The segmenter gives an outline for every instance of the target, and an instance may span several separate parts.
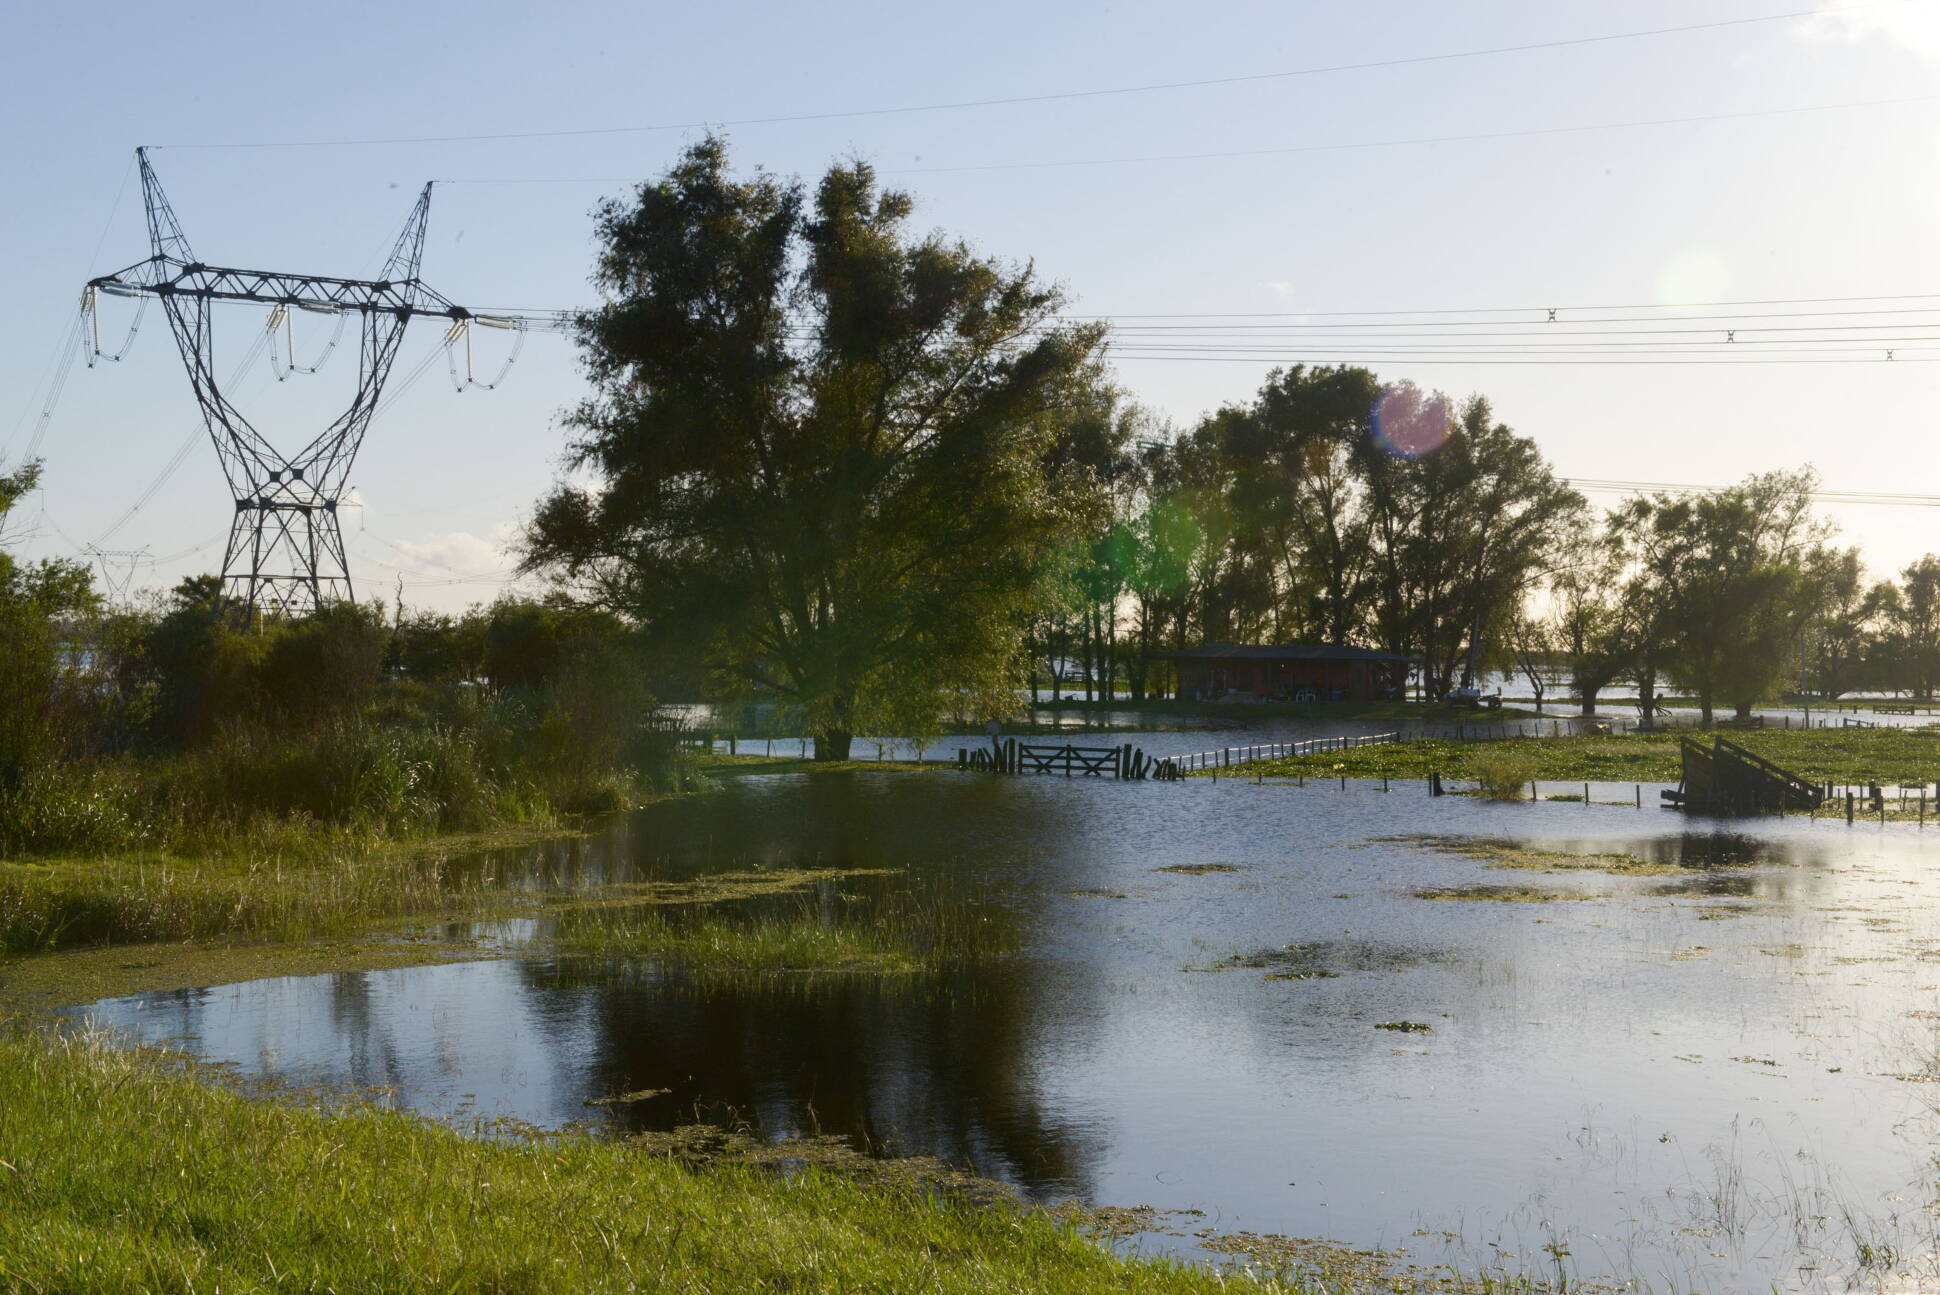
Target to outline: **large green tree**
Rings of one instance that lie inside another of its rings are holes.
[[[1488,402],[1478,395],[1449,417],[1445,438],[1436,446],[1407,456],[1373,450],[1364,455],[1372,545],[1370,586],[1375,636],[1388,650],[1419,653],[1422,682],[1431,697],[1440,697],[1457,679],[1472,681],[1474,663],[1500,655],[1501,635],[1522,606],[1527,591],[1551,568],[1559,539],[1583,524],[1584,500],[1556,478],[1533,441],[1496,422]],[[1431,408],[1441,401],[1421,402],[1406,384],[1397,384],[1383,399]]]
[[[731,175],[726,144],[713,137],[691,147],[668,174],[599,209],[596,281],[606,304],[582,317],[578,339],[595,394],[570,415],[569,467],[593,479],[563,483],[541,502],[525,539],[524,568],[559,574],[579,593],[703,655],[721,689],[772,694],[797,708],[823,759],[843,759],[861,728],[916,733],[934,723],[947,694],[970,693],[988,714],[1011,708],[1022,673],[1021,626],[1041,559],[1083,525],[1088,481],[1047,470],[1070,410],[1097,384],[1103,329],[1058,323],[1064,297],[1032,271],[979,256],[963,243],[910,230],[911,199],[880,187],[864,162],[834,165],[814,190],[768,174]]]
[[[1817,477],[1809,470],[1758,474],[1729,489],[1693,496],[1658,495],[1626,505],[1621,523],[1641,558],[1636,594],[1651,609],[1659,663],[1696,695],[1704,723],[1709,724],[1718,703],[1730,704],[1744,716],[1756,702],[1772,696],[1797,667],[1798,637],[1814,604],[1813,571],[1825,568],[1821,552],[1828,529],[1813,517],[1810,499]]]

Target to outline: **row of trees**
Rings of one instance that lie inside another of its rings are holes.
[[[582,321],[580,339],[595,394],[572,413],[570,466],[595,482],[562,486],[542,502],[527,537],[526,569],[556,576],[588,603],[618,612],[707,665],[714,696],[769,696],[798,711],[825,758],[845,758],[854,732],[933,732],[941,714],[1001,715],[1042,665],[1123,659],[1138,693],[1150,650],[1216,638],[1362,640],[1419,654],[1434,688],[1474,664],[1582,501],[1553,477],[1533,443],[1499,424],[1480,398],[1458,409],[1406,385],[1384,389],[1365,369],[1296,369],[1275,375],[1251,406],[1223,410],[1174,440],[1108,383],[1103,329],[1062,318],[1063,295],[1031,270],[980,257],[962,243],[909,231],[910,204],[859,162],[831,168],[814,192],[773,176],[735,177],[717,138],[695,146],[667,176],[602,209],[597,279],[608,303]]]
[[[1685,497],[1661,496],[1634,500],[1572,535],[1558,552],[1541,588],[1545,599],[1510,622],[1507,636],[1510,653],[1540,689],[1541,666],[1562,664],[1587,713],[1602,690],[1623,679],[1636,681],[1641,705],[1650,706],[1661,680],[1694,694],[1707,721],[1719,703],[1746,714],[1754,703],[1784,694],[1830,700],[1860,689],[1909,693],[1929,700],[1940,683],[1940,560],[1928,555],[1904,569],[1898,579],[1868,583],[1859,551],[1830,544],[1830,525],[1812,516],[1813,473],[1764,473],[1723,491]]]
[[[1744,708],[1788,684],[1834,693],[1875,677],[1928,689],[1935,597],[1924,565],[1899,585],[1861,590],[1857,554],[1835,549],[1811,514],[1809,473],[1770,473],[1711,496],[1643,498],[1600,518],[1480,396],[1459,404],[1350,366],[1275,371],[1249,403],[1222,408],[1176,435],[1111,387],[1103,328],[1064,317],[1064,296],[1032,270],[981,257],[963,243],[910,230],[910,199],[881,189],[866,163],[835,165],[814,189],[766,174],[737,178],[719,138],[695,145],[671,172],[600,210],[596,281],[607,301],[579,327],[592,396],[571,413],[570,467],[583,476],[544,498],[526,537],[525,570],[554,577],[586,604],[613,611],[706,672],[710,696],[771,698],[798,714],[824,758],[845,758],[854,732],[933,733],[942,717],[1005,714],[1023,685],[1060,687],[1073,660],[1089,687],[1149,691],[1152,652],[1215,640],[1360,644],[1415,655],[1430,696],[1491,666],[1567,671],[1587,710],[1614,680],[1635,679],[1647,703],[1666,682],[1694,692],[1702,705]]]
[[[1085,678],[1110,678],[1121,660],[1131,694],[1142,697],[1152,682],[1144,664],[1151,652],[1212,641],[1362,644],[1419,655],[1424,685],[1437,695],[1490,659],[1500,638],[1502,609],[1516,604],[1582,511],[1582,499],[1556,479],[1532,441],[1501,425],[1480,396],[1457,408],[1406,383],[1384,387],[1364,368],[1295,368],[1272,373],[1252,404],[1222,408],[1181,436],[1143,439],[1133,433],[1148,422],[1131,413],[1120,418],[1100,476],[1112,483],[1109,520],[1055,570],[1030,633],[1034,659],[1055,679],[1061,662],[1078,658]]]

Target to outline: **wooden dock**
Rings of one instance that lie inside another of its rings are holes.
[[[1682,777],[1678,789],[1661,792],[1666,803],[1685,812],[1728,815],[1778,814],[1790,809],[1817,809],[1824,797],[1823,789],[1766,759],[1719,735],[1708,749],[1700,738],[1681,737]]]

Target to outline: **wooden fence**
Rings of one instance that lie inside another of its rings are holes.
[[[1231,747],[1170,758],[1186,771],[1232,767],[1258,760],[1269,760],[1353,749],[1361,746],[1387,744],[1402,740],[1399,731],[1379,734],[1317,738],[1294,742],[1270,743]]]
[[[961,770],[1007,774],[1037,773],[1135,780],[1155,779],[1174,782],[1184,775],[1174,760],[1154,760],[1130,744],[1108,747],[1082,747],[1071,744],[1024,744],[1013,738],[996,743],[992,748],[958,748],[957,763]]]

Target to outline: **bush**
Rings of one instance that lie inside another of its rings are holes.
[[[472,735],[441,727],[380,726],[362,719],[336,722],[296,739],[255,730],[232,730],[183,762],[170,797],[187,815],[241,822],[260,816],[299,817],[399,834],[428,830],[469,830],[486,826],[500,816],[501,790]]]
[[[1467,761],[1468,772],[1477,780],[1484,795],[1495,800],[1522,800],[1537,770],[1536,762],[1529,756],[1512,750],[1498,750],[1485,747],[1471,753]]]
[[[139,781],[128,768],[78,763],[50,763],[34,768],[0,792],[0,850],[9,853],[54,851],[111,851],[148,843],[163,830],[152,799],[144,794]]]

